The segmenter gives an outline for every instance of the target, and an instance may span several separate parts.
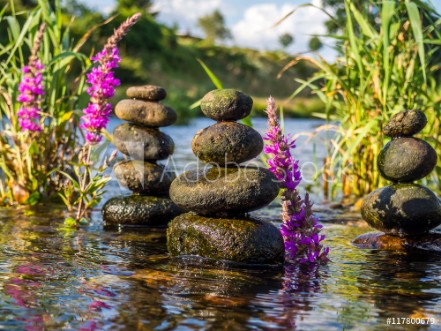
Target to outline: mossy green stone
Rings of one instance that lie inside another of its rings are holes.
[[[174,172],[167,171],[164,166],[143,161],[129,160],[131,161],[123,161],[115,164],[113,168],[115,176],[121,186],[129,189],[134,192],[149,195],[168,195],[169,188],[175,176]]]
[[[171,125],[175,123],[177,118],[176,112],[171,108],[159,103],[155,102],[139,100],[126,99],[118,102],[115,108],[115,115],[120,119],[144,126],[153,127],[162,127]]]
[[[284,254],[284,242],[279,230],[272,224],[261,220],[250,218],[231,219],[202,217],[193,213],[187,213],[176,217],[170,223],[167,230],[167,244],[170,254],[174,256],[185,255],[195,255],[218,260],[225,260],[249,264],[277,264],[283,262]]]
[[[426,142],[420,139],[414,138],[399,138],[389,141],[382,149],[378,158],[378,167],[380,172],[383,177],[394,182],[411,182],[425,177],[433,170],[437,162],[437,155],[434,149]]]
[[[230,89],[217,89],[206,94],[201,101],[201,111],[208,117],[217,121],[235,121],[247,117],[251,112],[253,103],[252,98],[238,90]]]
[[[415,184],[396,184],[378,189],[372,192],[364,199],[361,211],[363,219],[371,226],[378,230],[388,234],[402,236],[423,234],[436,227],[441,224],[441,206],[438,197],[430,190],[423,186]]]
[[[220,122],[199,131],[193,139],[192,144],[193,153],[201,160],[208,163],[215,163],[220,165],[224,165],[231,162],[236,163],[241,163],[252,159],[259,155],[263,149],[263,140],[260,134],[254,129],[242,124],[234,122]]]
[[[170,187],[170,198],[181,208],[188,211],[193,211],[201,215],[228,215],[243,214],[263,207],[267,205],[277,197],[280,187],[276,177],[267,169],[254,167],[235,167],[227,168],[213,167],[206,169],[189,171],[182,174],[173,181]]]
[[[411,136],[418,133],[424,128],[427,123],[427,117],[422,111],[418,110],[401,111],[390,118],[390,119],[383,129],[383,133],[388,136],[395,138],[396,137],[402,137]]]
[[[115,128],[113,133],[114,139],[114,144],[120,152],[137,160],[163,160],[173,153],[174,149],[174,143],[171,137],[157,129],[145,127],[129,123],[123,123]]]
[[[102,210],[103,218],[107,225],[116,225],[120,224],[125,225],[166,226],[168,222],[182,212],[170,199],[166,198],[149,196],[135,195],[112,198],[106,202]]]

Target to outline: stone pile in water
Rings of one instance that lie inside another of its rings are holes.
[[[383,130],[384,134],[392,138],[382,149],[378,158],[378,169],[383,177],[389,180],[394,184],[373,191],[364,199],[361,212],[364,219],[371,226],[385,233],[385,235],[374,233],[370,235],[365,234],[356,239],[354,243],[380,248],[387,247],[387,242],[394,242],[393,248],[407,242],[415,244],[419,242],[415,238],[426,234],[431,230],[441,224],[441,207],[439,199],[431,190],[424,186],[413,183],[427,176],[434,168],[437,162],[437,155],[434,149],[426,142],[413,136],[422,130],[428,121],[424,113],[418,110],[412,110],[398,113],[392,117]],[[391,236],[400,237],[404,239],[387,239]]]
[[[135,194],[110,199],[103,207],[103,217],[107,224],[164,226],[182,211],[168,198],[169,187],[175,176],[173,172],[168,172],[163,165],[157,164],[157,160],[164,160],[174,152],[174,143],[171,137],[162,132],[157,128],[172,125],[177,120],[177,114],[173,109],[160,103],[166,96],[166,92],[162,87],[149,85],[128,88],[127,95],[130,99],[122,100],[116,105],[115,113],[118,118],[129,122],[117,126],[113,133],[115,147],[122,153],[132,158],[132,160],[118,162],[113,168],[116,178],[121,186],[130,190]]]
[[[257,131],[236,121],[249,115],[252,108],[252,99],[241,92],[231,89],[222,89],[209,92],[202,100],[201,105],[202,113],[218,122],[198,132],[193,139],[192,146],[193,153],[201,160],[210,164],[201,169],[185,172],[173,181],[170,188],[170,197],[176,205],[189,212],[178,216],[170,222],[167,232],[167,241],[169,252],[173,255],[195,255],[218,260],[228,260],[241,263],[255,264],[278,263],[284,260],[284,244],[279,230],[272,224],[246,215],[251,211],[256,210],[267,205],[277,197],[279,190],[279,184],[275,176],[266,169],[255,166],[242,166],[238,164],[251,160],[260,154],[263,148],[263,139]]]

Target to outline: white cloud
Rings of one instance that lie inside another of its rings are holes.
[[[190,31],[199,35],[201,34],[197,27],[197,21],[199,17],[212,13],[216,9],[220,9],[223,14],[226,16],[231,8],[220,0],[206,0],[202,1],[198,0],[156,0],[152,9],[154,11],[159,11],[158,20],[167,24],[170,25],[177,23],[181,31]]]
[[[294,38],[294,42],[288,49],[289,52],[301,52],[308,51],[308,43],[311,35],[318,34],[325,34],[326,30],[324,23],[328,18],[323,12],[316,8],[310,7],[305,7],[299,8],[290,16],[279,25],[273,29],[272,26],[288,13],[297,7],[287,3],[278,5],[274,3],[264,3],[251,6],[244,13],[243,18],[231,27],[234,41],[237,45],[260,49],[280,49],[279,36],[284,33],[290,33]],[[312,2],[319,6],[321,1],[317,0]],[[324,54],[329,58],[333,54]],[[329,53],[328,49],[323,53]]]

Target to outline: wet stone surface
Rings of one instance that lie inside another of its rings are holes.
[[[199,131],[195,136],[192,142],[192,149],[194,154],[201,160],[208,163],[210,162],[222,165],[229,163],[241,163],[252,159],[259,155],[263,149],[263,139],[257,131],[245,125],[233,122],[220,122]]]
[[[170,198],[179,206],[184,210],[193,211],[202,215],[218,215],[241,214],[261,208],[267,205],[277,197],[279,190],[279,185],[275,176],[266,169],[251,167],[235,167],[227,168],[209,167],[204,169],[185,172],[176,178],[171,185],[170,190]]]
[[[271,264],[282,263],[284,256],[284,246],[282,237],[278,229],[271,224],[257,219],[247,218],[241,219],[210,218],[197,215],[193,213],[186,213],[175,218],[170,224],[167,230],[167,243],[169,251],[173,255],[196,255],[219,260],[226,260],[243,263],[256,264]]]
[[[400,138],[389,141],[382,149],[378,158],[378,167],[381,174],[386,179],[396,182],[411,182],[425,177],[435,168],[437,161],[437,155],[434,149],[426,142],[420,139],[414,138]]]
[[[158,226],[163,227],[167,225],[169,221],[182,212],[170,199],[166,198],[149,196],[135,195],[120,197],[115,197],[107,201],[102,210],[103,218],[107,225],[127,225]]]
[[[389,234],[401,236],[423,234],[436,227],[441,224],[441,206],[438,197],[426,187],[415,184],[396,184],[378,189],[372,192],[364,199],[361,211],[364,220],[370,225],[376,229]]]
[[[115,128],[113,133],[115,146],[120,152],[137,160],[163,160],[173,153],[174,149],[174,141],[170,136],[156,129],[144,127],[128,123],[123,123]]]
[[[382,232],[370,232],[358,236],[352,243],[359,248],[370,249],[393,250],[402,250],[410,248],[418,249],[436,253],[441,253],[441,233],[429,233],[417,236],[405,237],[399,237],[386,234]]]
[[[167,171],[164,166],[155,164],[145,161],[139,161],[131,160],[129,161],[123,161],[116,164],[113,168],[115,176],[120,185],[136,193],[147,194],[145,195],[151,194],[157,196],[168,195],[169,188],[171,183],[175,177],[175,172]]]

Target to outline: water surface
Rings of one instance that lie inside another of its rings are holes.
[[[171,259],[167,254],[164,230],[128,229],[105,230],[99,210],[95,212],[91,224],[76,231],[61,230],[64,213],[63,207],[43,206],[33,210],[24,208],[0,209],[0,330],[290,330],[441,330],[441,256],[422,251],[394,252],[357,249],[349,243],[356,236],[370,230],[356,213],[344,215],[319,204],[318,214],[325,225],[326,243],[331,249],[329,265],[310,269],[300,269],[295,266],[282,269],[250,269],[225,265],[202,265],[193,260]],[[210,120],[200,119],[185,127],[164,128],[176,141],[176,161],[178,169],[182,170],[187,162],[196,161],[190,150],[191,138],[197,130],[211,124]],[[437,317],[437,324],[420,326],[386,325],[387,318]],[[296,156],[306,162],[325,155],[320,143],[304,145],[301,138]],[[286,125],[289,132],[312,131],[322,122],[301,120],[288,120]],[[256,213],[279,225],[280,208],[274,204]],[[123,193],[113,181],[105,198]],[[262,119],[255,127],[264,131],[265,124]],[[320,199],[320,190],[316,189],[315,200]]]

